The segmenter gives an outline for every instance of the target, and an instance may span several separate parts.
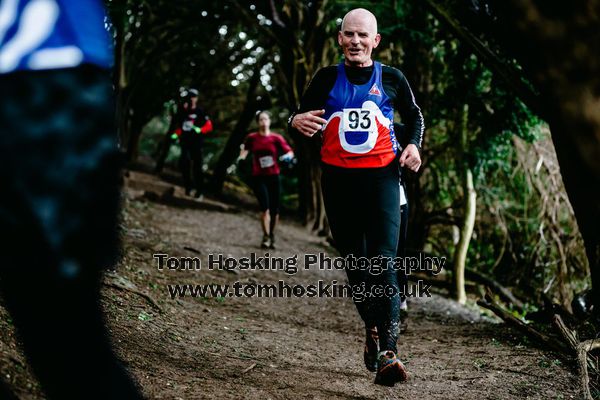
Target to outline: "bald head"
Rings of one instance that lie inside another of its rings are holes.
[[[369,29],[369,33],[376,35],[377,33],[377,21],[375,16],[369,11],[363,8],[358,8],[350,11],[343,18],[340,30],[343,32],[347,24],[353,25],[359,23]]]
[[[377,21],[374,15],[368,10],[362,8],[358,8],[352,10],[345,15],[343,19],[340,31],[338,34],[338,43],[341,47],[344,55],[346,65],[360,67],[366,67],[372,65],[371,55],[373,49],[377,47],[381,39],[380,35],[377,32]]]

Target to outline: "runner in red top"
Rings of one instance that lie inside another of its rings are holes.
[[[279,215],[280,179],[280,169],[277,160],[290,160],[294,158],[293,151],[284,138],[280,135],[270,131],[270,117],[268,112],[263,111],[258,113],[256,118],[259,128],[258,132],[251,133],[247,136],[241,149],[239,159],[245,159],[250,151],[253,155],[252,169],[253,183],[253,188],[261,209],[261,224],[263,232],[263,239],[260,247],[274,249],[274,231]],[[280,158],[278,154],[283,154]]]

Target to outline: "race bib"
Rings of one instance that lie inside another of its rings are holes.
[[[274,158],[271,156],[262,156],[264,157],[259,157],[259,159],[258,160],[261,168],[268,168],[274,166],[275,162],[274,163]]]
[[[345,108],[343,111],[343,132],[366,132],[377,130],[373,110],[362,108]]]
[[[404,188],[402,184],[400,184],[400,204],[401,206],[407,204],[407,201]]]
[[[184,122],[182,126],[183,131],[191,131],[194,125],[193,121],[189,120],[188,120]]]

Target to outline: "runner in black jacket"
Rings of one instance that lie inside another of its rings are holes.
[[[195,189],[194,197],[201,201],[203,197],[204,187],[203,164],[203,158],[204,136],[213,130],[212,121],[198,105],[198,98],[199,92],[195,89],[188,89],[188,99],[174,117],[176,129],[173,135],[179,138],[181,146],[181,153],[179,165],[183,178],[186,195],[190,195],[192,189]]]
[[[344,256],[366,257],[372,261],[381,256],[390,259],[396,257],[400,227],[400,165],[417,171],[421,163],[419,151],[424,127],[422,115],[404,75],[398,70],[371,60],[371,53],[380,41],[375,17],[368,10],[355,9],[345,16],[337,39],[344,53],[344,63],[319,70],[309,85],[298,110],[289,119],[290,128],[310,137],[321,130],[322,189],[326,212],[337,249]],[[400,299],[398,295],[398,279],[389,261],[383,273],[373,275],[368,271],[347,268],[348,279],[355,291],[361,288],[372,295],[361,302],[355,297],[355,303],[366,327],[365,363],[368,369],[377,372],[375,383],[390,386],[407,379],[406,370],[396,355]],[[409,136],[408,145],[400,153],[393,127],[394,109],[399,111]],[[375,290],[383,287],[394,289],[395,296],[375,295]]]

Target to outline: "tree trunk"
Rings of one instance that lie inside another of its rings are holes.
[[[324,61],[324,55],[329,53],[328,38],[325,34],[325,17],[324,12],[328,0],[317,0],[304,7],[284,7],[278,11],[274,1],[270,2],[270,13],[274,22],[272,26],[280,52],[281,59],[279,65],[284,85],[287,89],[286,94],[289,110],[295,110],[308,83],[316,71]],[[307,138],[294,130],[291,134],[296,146],[296,154],[298,158],[298,180],[299,202],[298,215],[305,225],[319,231],[326,229],[325,215],[322,199],[320,180],[320,165],[319,144],[316,137]],[[303,32],[302,36],[298,36],[298,31]],[[287,18],[281,18],[280,12]]]
[[[115,38],[115,66],[113,74],[113,82],[115,89],[116,108],[115,119],[118,135],[120,148],[125,149],[128,140],[127,117],[128,111],[125,104],[125,95],[127,91],[127,81],[125,64],[126,60],[125,45],[125,26],[124,16],[114,18]]]
[[[455,256],[455,266],[454,275],[457,299],[460,304],[465,304],[466,300],[466,294],[464,285],[465,281],[465,267],[467,254],[474,227],[476,210],[476,193],[474,189],[472,171],[467,167],[465,171],[464,189],[466,198],[465,210],[464,208],[465,216],[461,229],[460,240],[458,244]]]
[[[476,193],[474,187],[472,172],[467,162],[464,153],[462,159],[464,165],[463,168],[463,187],[464,205],[463,220],[460,235],[460,239],[455,252],[454,263],[454,274],[453,272],[457,301],[461,304],[466,304],[465,277],[465,267],[467,254],[474,227],[476,211]],[[461,144],[462,150],[466,148],[467,142],[468,105],[465,104],[461,113],[460,133],[461,137]]]
[[[550,127],[557,156],[561,169],[561,175],[583,239],[588,260],[592,283],[593,292],[593,303],[595,307],[595,312],[600,312],[600,199],[600,181],[585,163],[572,138],[575,131],[564,126],[571,122],[566,119],[562,121],[551,122]]]
[[[126,151],[126,161],[129,163],[133,162],[137,159],[139,148],[139,143],[142,129],[146,121],[139,116],[135,116],[135,110],[132,115],[128,118],[129,124],[128,145]]]
[[[216,164],[213,176],[212,185],[214,192],[218,194],[222,193],[225,180],[227,173],[227,169],[234,161],[238,155],[240,147],[247,133],[248,127],[252,121],[259,106],[259,102],[257,102],[255,94],[260,80],[260,71],[263,64],[257,61],[251,80],[250,78],[245,104],[242,112],[232,132],[229,136],[226,144]]]

